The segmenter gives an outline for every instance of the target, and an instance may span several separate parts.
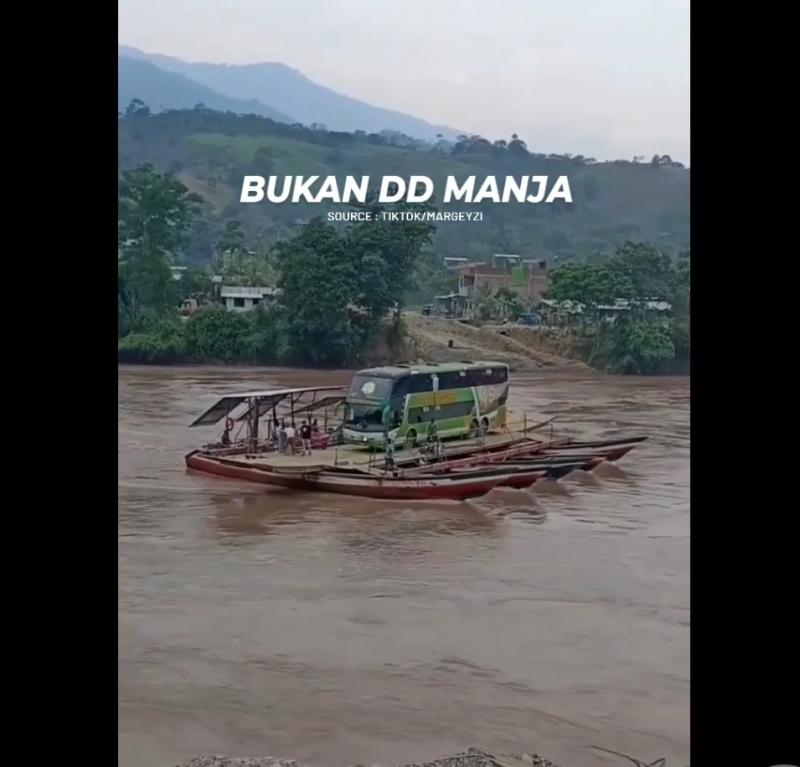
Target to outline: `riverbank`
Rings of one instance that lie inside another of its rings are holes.
[[[514,325],[495,325],[473,326],[455,320],[410,313],[403,314],[405,352],[408,359],[422,359],[429,362],[450,362],[466,360],[495,360],[508,364],[513,371],[548,370],[562,372],[591,372],[591,368],[583,362],[547,347],[535,336],[518,337],[512,333]],[[377,348],[379,359],[384,349]]]
[[[345,366],[355,368],[391,364],[399,361],[437,363],[470,360],[494,360],[508,364],[512,371],[609,372],[628,374],[689,374],[688,344],[678,356],[672,342],[660,327],[638,327],[633,334],[628,327],[528,327],[512,323],[473,325],[455,320],[404,311],[399,321],[387,318],[375,334],[340,357],[336,365],[327,365],[325,359],[297,359],[287,338],[287,329],[272,312],[258,311],[237,314],[220,309],[197,312],[187,320],[162,318],[151,320],[118,341],[118,362],[157,365],[194,364],[281,365],[296,362],[320,369]]]
[[[408,764],[401,767],[559,767],[552,762],[535,754],[494,754],[471,747],[466,751],[419,764]],[[194,757],[178,767],[306,767],[297,761],[268,757],[251,757],[237,758],[218,755]]]
[[[457,321],[405,312],[399,323],[387,319],[374,339],[359,352],[351,353],[350,367],[390,364],[402,360],[432,363],[487,359],[507,363],[512,370],[551,370],[565,372],[587,372],[592,369],[584,363],[553,351],[535,337],[512,337],[506,326],[475,327]],[[289,364],[281,327],[269,313],[260,311],[236,314],[217,309],[198,313],[186,321],[156,319],[118,340],[118,361],[122,363],[160,365],[190,364],[261,365]],[[311,365],[324,370],[325,365]]]
[[[409,358],[435,362],[456,361],[467,359],[495,359],[508,364],[513,371],[550,370],[558,372],[600,372],[604,373],[689,375],[688,347],[662,365],[650,364],[647,351],[620,346],[620,331],[611,326],[532,327],[511,323],[474,326],[457,320],[407,313],[402,316]]]

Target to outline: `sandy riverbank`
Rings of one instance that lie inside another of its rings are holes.
[[[410,361],[423,360],[430,363],[470,360],[495,360],[506,363],[514,370],[548,370],[560,372],[592,372],[591,368],[584,363],[556,353],[546,339],[535,333],[525,332],[526,328],[516,327],[511,325],[474,327],[458,321],[408,312],[403,315],[406,333],[401,349],[389,349],[387,344],[379,344],[367,357],[366,364],[384,364],[398,359],[398,355]]]

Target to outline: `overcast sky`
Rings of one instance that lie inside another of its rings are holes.
[[[533,151],[573,153],[604,159],[665,154],[689,164],[689,0],[403,0],[134,0],[119,0],[119,43],[195,61],[235,63],[280,62],[299,70],[316,82],[365,101],[493,139],[519,134]]]

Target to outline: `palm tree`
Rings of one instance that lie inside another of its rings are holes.
[[[495,295],[499,318],[504,320],[509,319],[516,319],[521,310],[521,307],[518,295],[513,291],[506,287],[498,289]]]
[[[484,285],[478,289],[475,302],[475,308],[477,319],[483,321],[487,321],[496,317],[498,313],[498,302],[488,285]]]

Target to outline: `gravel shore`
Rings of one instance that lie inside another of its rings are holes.
[[[444,757],[420,764],[403,765],[399,767],[558,767],[550,761],[534,754],[509,755],[491,754],[471,747],[466,752]],[[293,760],[278,759],[273,757],[228,757],[220,755],[197,756],[177,767],[307,767]]]

